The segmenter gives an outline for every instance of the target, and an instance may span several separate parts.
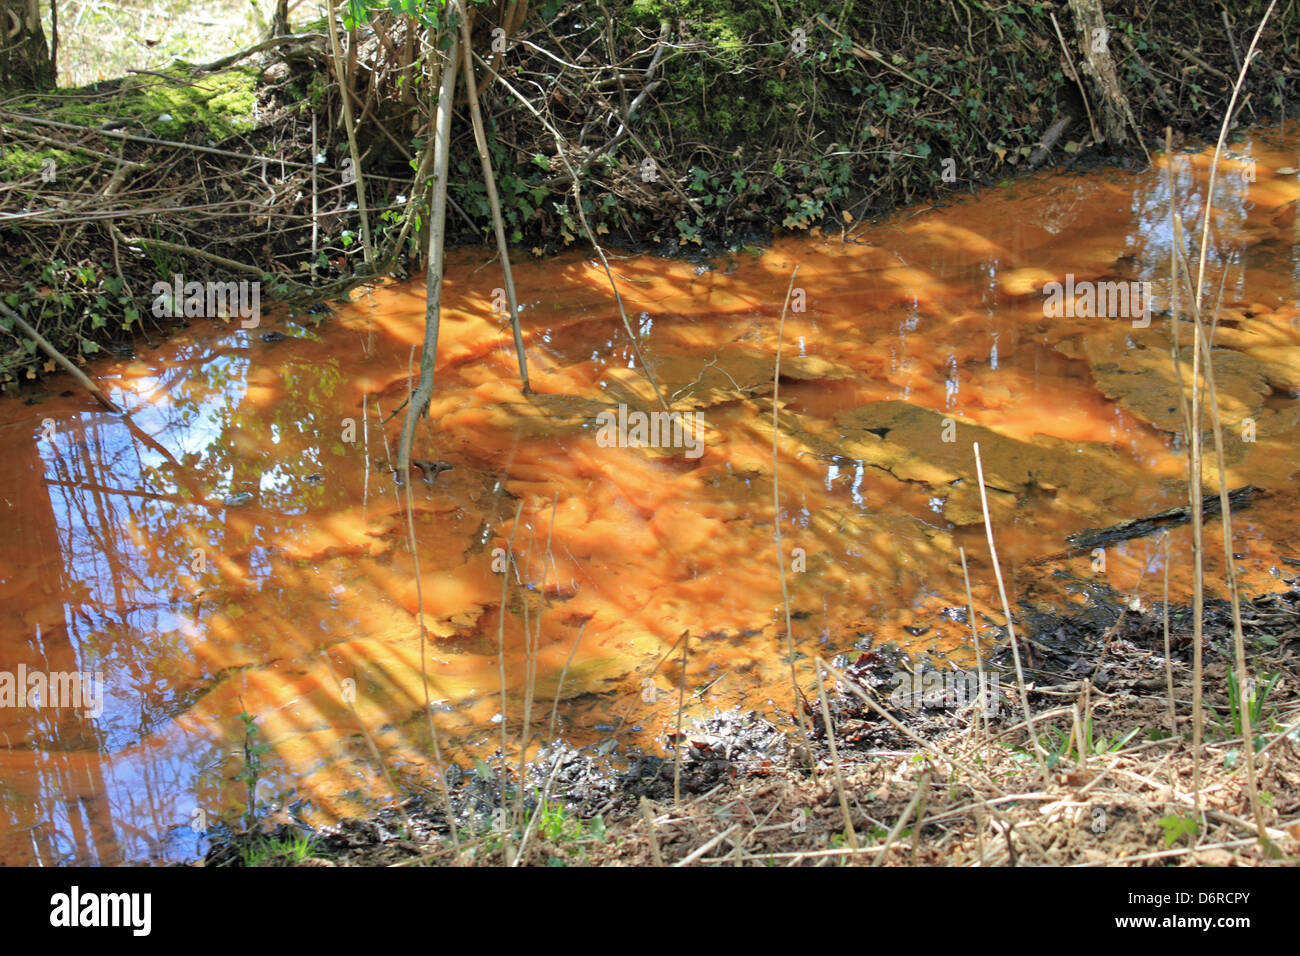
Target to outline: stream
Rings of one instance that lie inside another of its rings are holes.
[[[834,224],[706,264],[610,254],[632,333],[673,415],[666,418],[636,358],[605,274],[589,248],[514,264],[534,395],[522,395],[510,326],[499,313],[501,270],[484,249],[455,251],[447,263],[435,396],[415,439],[411,524],[391,468],[424,327],[424,280],[383,285],[330,312],[265,311],[258,326],[201,318],[162,341],[87,367],[130,420],[104,411],[62,373],[0,404],[0,864],[102,864],[182,861],[202,855],[201,827],[246,806],[244,713],[264,743],[256,799],[326,822],[391,799],[366,734],[397,778],[432,783],[426,688],[442,751],[467,769],[527,732],[534,748],[551,733],[616,754],[654,746],[675,723],[683,684],[687,718],[731,708],[789,714],[793,700],[777,542],[779,528],[800,684],[814,682],[813,658],[883,643],[965,665],[974,661],[959,548],[965,550],[982,638],[1004,621],[988,551],[972,444],[978,441],[999,557],[1012,598],[1066,606],[1086,600],[1059,571],[1159,602],[1166,560],[1159,536],[1067,554],[1066,536],[1187,504],[1184,448],[1169,317],[1169,161],[1178,209],[1198,242],[1212,148],[1161,157],[1149,172],[1038,173],[938,206],[903,209],[878,224]],[[1213,347],[1228,483],[1266,492],[1233,520],[1244,592],[1277,590],[1279,571],[1300,558],[1295,475],[1300,471],[1300,134],[1252,130],[1220,164],[1206,267],[1209,305],[1223,288]],[[1085,299],[1103,281],[1149,292],[1148,309],[1112,314]],[[1190,593],[1190,535],[1186,524],[1168,536],[1172,600]],[[1223,562],[1218,520],[1207,523],[1207,579],[1218,594]],[[75,706],[55,694],[76,673],[85,692]],[[663,658],[689,630],[686,666]],[[773,449],[773,371],[779,345],[781,374]],[[1050,306],[1043,287],[1056,281],[1073,301]],[[1213,443],[1207,441],[1206,492],[1217,490]]]

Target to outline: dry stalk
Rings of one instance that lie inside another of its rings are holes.
[[[524,502],[520,500],[517,504],[516,511],[506,552],[506,564],[503,570],[503,578],[498,625],[498,654],[501,706],[501,751],[502,771],[499,783],[499,806],[505,808],[505,790],[504,769],[507,752],[507,703],[505,657],[504,630],[510,575],[511,570],[514,566],[514,543]]]
[[[1243,634],[1235,569],[1231,543],[1231,521],[1224,461],[1222,433],[1209,346],[1205,339],[1200,308],[1212,211],[1213,191],[1217,168],[1238,98],[1262,32],[1276,4],[1276,0],[1271,1],[1256,30],[1241,66],[1222,124],[1209,172],[1196,283],[1192,295],[1194,317],[1199,348],[1205,351],[1206,383],[1209,389],[1219,480],[1226,568],[1232,611],[1236,674],[1242,694],[1241,713],[1248,786],[1252,810],[1261,843],[1268,844],[1257,787],[1253,741],[1246,684],[1247,678]],[[1196,492],[1199,496],[1200,464],[1198,460]],[[1175,248],[1181,254],[1181,242],[1176,231]],[[1199,393],[1199,380],[1193,377],[1193,388]],[[1194,702],[1199,703],[1200,689],[1198,685]],[[1199,450],[1199,418],[1195,423],[1198,427],[1197,445]],[[1214,322],[1217,327],[1218,309],[1216,305]],[[1176,227],[1180,226],[1176,213],[1174,217]],[[1197,654],[1201,650],[1198,639]],[[1191,277],[1184,271],[1189,283]]]
[[[968,615],[972,632],[979,686],[979,692],[977,696],[977,718],[974,725],[977,729],[977,751],[982,746],[985,750],[985,761],[989,760],[988,748],[987,715],[987,689],[985,683],[977,620],[970,583],[964,547],[959,547],[967,604]]]
[[[1045,786],[1048,778],[1044,754],[1036,733],[1028,697],[1014,624],[996,551],[983,474],[978,441],[973,446],[984,520],[991,559],[1005,616],[1016,669],[1019,693],[1034,751]]]
[[[1268,843],[1258,794],[1248,689],[1249,678],[1245,657],[1239,593],[1232,544],[1232,526],[1221,422],[1212,360],[1200,311],[1198,289],[1192,300],[1192,313],[1195,324],[1198,347],[1204,352],[1205,384],[1208,392],[1217,466],[1225,565],[1232,615],[1236,671],[1241,703],[1239,710],[1245,744],[1243,748],[1251,807],[1261,842]],[[1175,248],[1179,255],[1185,279],[1190,282],[1186,259],[1182,252],[1182,219],[1175,214]]]
[[[929,784],[930,770],[925,770],[918,781],[916,791],[913,796],[888,833],[879,853],[871,864],[873,868],[882,865],[891,847],[922,799],[923,792],[928,789]]]
[[[541,812],[547,805],[551,788],[564,751],[557,747],[546,779],[544,783],[538,809],[530,817],[512,865],[517,865],[523,857],[529,840],[541,816]],[[557,739],[555,732],[558,716],[558,706],[561,699],[564,682],[569,668],[579,646],[583,632],[588,622],[584,621],[580,627],[569,655],[560,673],[555,694],[547,739],[554,745]]]
[[[680,809],[681,801],[680,787],[682,736],[682,727],[686,681],[689,640],[690,633],[689,629],[682,634],[681,676],[679,683],[679,698],[676,719],[676,730],[674,740],[674,809]]]
[[[640,800],[640,809],[646,824],[652,858],[656,867],[664,867],[664,861],[660,849],[655,829],[654,815],[646,797],[642,796]]]
[[[817,773],[811,745],[812,736],[807,717],[801,704],[802,697],[795,669],[795,655],[788,587],[785,571],[780,528],[779,474],[778,467],[779,409],[779,379],[784,323],[798,270],[797,264],[791,274],[779,322],[776,354],[773,379],[772,468],[773,496],[773,524],[785,619],[786,641],[796,716],[803,735],[803,742],[808,762],[816,779]]]
[[[1171,735],[1177,735],[1177,722],[1174,692],[1170,640],[1169,611],[1170,538],[1167,529],[1163,534],[1164,560],[1163,589],[1163,644],[1170,728]]]
[[[838,757],[834,727],[832,723],[827,702],[827,694],[824,683],[825,675],[819,661],[818,672],[819,702],[823,718],[835,783],[847,840],[851,848],[857,849],[859,844],[850,813],[842,771]]]

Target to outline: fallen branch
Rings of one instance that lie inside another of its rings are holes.
[[[1046,160],[1051,150],[1072,122],[1074,117],[1065,112],[1045,132],[1037,147],[1029,157],[1026,168],[1031,170],[1036,168]]]
[[[1068,536],[1065,541],[1074,549],[1086,550],[1112,543],[1147,536],[1164,529],[1188,523],[1191,519],[1191,505],[1172,508],[1146,517],[1124,521],[1103,529],[1087,529]],[[1246,507],[1256,499],[1267,496],[1267,492],[1257,487],[1247,485],[1228,492],[1227,500],[1233,508]],[[1203,520],[1222,513],[1222,505],[1218,492],[1203,495],[1201,512]]]
[[[122,415],[122,410],[112,402],[98,385],[55,348],[17,313],[0,300],[0,312],[8,318],[53,360],[72,376],[110,411]]]
[[[0,116],[10,120],[98,135],[128,141],[201,152],[222,157],[265,162],[270,161],[286,167],[309,169],[311,164],[275,157],[267,157],[195,144],[122,133],[111,130],[99,129],[37,117],[0,109]]]

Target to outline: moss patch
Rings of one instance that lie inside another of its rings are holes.
[[[167,79],[156,75],[134,76],[26,98],[15,103],[14,110],[27,113],[40,111],[51,120],[99,129],[108,123],[120,124],[123,132],[174,139],[200,131],[205,139],[216,142],[252,128],[260,72],[254,69],[231,69],[192,81],[179,71],[170,72]]]

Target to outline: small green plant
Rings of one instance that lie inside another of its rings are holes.
[[[553,848],[546,866],[563,866],[576,853],[580,858],[588,844],[605,842],[607,829],[603,816],[597,815],[587,822],[576,816],[563,803],[543,803],[533,812],[537,814],[536,833],[539,839]]]
[[[1262,729],[1264,707],[1272,688],[1280,676],[1280,672],[1274,672],[1264,677],[1262,687],[1252,682],[1249,699],[1244,704],[1249,708],[1250,722],[1253,734],[1253,745],[1258,752],[1265,744],[1266,738],[1262,733],[1253,733]],[[1226,723],[1220,720],[1211,720],[1224,736],[1234,738],[1243,736],[1243,704],[1240,684],[1234,671],[1230,666],[1228,670],[1228,685],[1229,719]],[[1215,713],[1214,709],[1207,700],[1206,705],[1210,713]]]
[[[243,749],[244,764],[242,770],[233,778],[246,784],[246,806],[245,823],[250,829],[256,820],[256,788],[259,780],[266,770],[262,757],[271,750],[270,745],[259,740],[259,732],[256,726],[256,718],[246,713],[240,713],[237,718],[242,722],[244,730]]]
[[[299,832],[295,832],[288,836],[281,838],[267,838],[259,837],[241,849],[241,856],[244,866],[249,867],[263,866],[271,862],[283,862],[287,864],[297,864],[313,856],[318,842],[318,838]]]
[[[569,812],[563,804],[551,803],[541,806],[538,830],[539,834],[551,843],[558,844],[568,842],[603,842],[606,834],[606,826],[602,815],[597,815],[589,821],[585,821]]]
[[[1250,725],[1254,731],[1261,728],[1265,703],[1274,685],[1280,676],[1279,671],[1265,676],[1262,688],[1257,694],[1255,687],[1251,686],[1249,699],[1244,705],[1249,708]],[[1244,733],[1243,716],[1243,707],[1240,684],[1230,667],[1228,674],[1230,711],[1234,736],[1240,736]],[[1254,740],[1256,751],[1264,745],[1264,735],[1257,735]]]
[[[1119,751],[1143,729],[1137,726],[1124,735],[1116,734],[1114,738],[1101,737],[1094,743],[1092,736],[1092,722],[1090,718],[1086,724],[1085,734],[1088,751],[1095,756]]]
[[[563,804],[552,804],[541,808],[538,830],[540,836],[552,843],[559,843],[577,838],[582,832],[582,826],[581,822],[568,816]]]
[[[1041,735],[1040,741],[1047,751],[1046,766],[1050,771],[1060,764],[1074,762],[1078,758],[1072,732],[1049,725]],[[1104,737],[1093,740],[1093,727],[1091,718],[1085,723],[1085,752],[1091,757],[1119,751],[1141,731],[1140,727],[1109,739]],[[1033,759],[1033,752],[1025,746],[1004,744],[1019,760]]]
[[[1158,821],[1160,826],[1164,829],[1164,839],[1167,846],[1171,846],[1183,837],[1194,838],[1199,830],[1199,824],[1194,815],[1171,814]]]

